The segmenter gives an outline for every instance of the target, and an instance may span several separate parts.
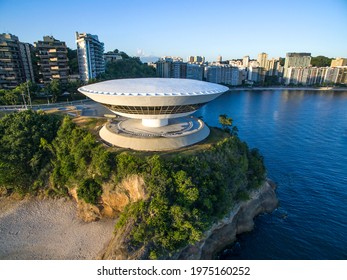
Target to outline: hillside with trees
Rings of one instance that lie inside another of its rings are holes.
[[[111,149],[104,146],[89,132],[76,124],[68,117],[63,118],[38,112],[25,111],[7,115],[0,120],[0,186],[2,194],[17,192],[23,195],[29,193],[33,195],[66,196],[76,188],[78,199],[91,206],[96,205],[99,209],[106,206],[102,197],[107,188],[113,194],[124,192],[121,184],[133,176],[143,179],[145,195],[130,203],[121,212],[115,231],[120,232],[128,230],[127,238],[130,250],[135,250],[147,246],[141,258],[149,259],[164,258],[179,249],[200,239],[204,231],[214,222],[222,217],[234,206],[237,201],[249,199],[249,191],[258,188],[265,179],[265,169],[262,157],[256,149],[251,149],[236,136],[236,130],[232,126],[232,120],[223,114],[222,118],[224,130],[235,133],[232,135],[220,129],[213,129],[206,143],[195,149],[187,149],[170,153],[150,153]]]
[[[311,58],[311,65],[315,67],[330,67],[331,63],[331,62],[333,59],[334,58],[330,58],[323,56],[316,56]]]
[[[145,63],[142,63],[139,57],[132,57],[128,56],[125,52],[120,52],[117,50],[113,51],[118,54],[123,58],[112,62],[108,62],[106,65],[106,69],[104,74],[100,75],[99,80],[119,79],[124,78],[137,78],[152,77],[156,77],[156,71],[153,67],[149,66]]]

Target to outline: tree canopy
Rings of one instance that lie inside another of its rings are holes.
[[[138,57],[129,57],[125,52],[120,52],[123,58],[114,62],[110,62],[106,64],[106,70],[104,74],[101,74],[99,78],[102,80],[128,78],[155,77],[156,77],[156,72],[154,68],[146,64],[142,63]]]
[[[319,56],[315,57],[312,57],[311,60],[311,65],[317,67],[326,67],[331,65],[332,58],[330,58],[323,56]]]
[[[29,110],[21,112],[9,114],[0,119],[0,185],[9,187],[22,192],[35,188],[44,181],[42,180],[46,175],[46,167],[49,162],[49,158],[45,150],[43,143],[53,141],[59,128],[61,121],[61,117],[54,115],[47,115],[43,113]]]

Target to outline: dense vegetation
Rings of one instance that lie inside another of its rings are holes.
[[[133,174],[141,176],[145,182],[146,199],[130,204],[122,214],[115,229],[122,232],[131,222],[134,226],[128,236],[130,246],[135,249],[145,245],[149,249],[147,258],[159,258],[167,255],[190,243],[194,243],[201,238],[202,234],[210,225],[228,212],[236,201],[248,199],[249,190],[256,188],[264,181],[265,171],[262,158],[257,150],[251,150],[236,135],[237,130],[232,128],[232,120],[225,115],[220,116],[225,131],[234,133],[218,132],[223,136],[204,149],[182,151],[178,153],[152,154],[126,151],[120,152],[112,152],[98,143],[93,135],[75,124],[67,116],[63,119],[53,115],[26,111],[5,116],[0,121],[0,186],[9,192],[32,193],[44,192],[50,195],[66,195],[68,188],[76,187],[78,197],[88,203],[99,204],[103,183],[116,185]]]
[[[154,156],[141,159],[127,154],[122,154],[117,157],[117,166],[123,170],[122,174],[134,173],[143,175],[145,179],[148,195],[150,199],[131,204],[122,215],[116,226],[117,230],[121,230],[131,221],[135,224],[129,237],[129,241],[135,249],[145,244],[151,249],[148,258],[155,258],[167,255],[188,244],[198,241],[201,237],[203,232],[215,221],[227,213],[237,200],[248,199],[248,191],[259,186],[263,182],[265,172],[262,159],[257,150],[250,151],[245,143],[234,137],[227,137],[209,149],[197,152],[193,155],[178,154],[167,159],[158,156]]]
[[[330,67],[332,59],[333,58],[329,58],[324,56],[319,56],[315,57],[312,57],[311,60],[311,65],[317,67],[328,67],[326,66]]]
[[[124,52],[120,52],[122,59],[112,62],[107,63],[105,73],[100,75],[99,80],[119,79],[124,78],[137,78],[152,77],[156,77],[156,71],[153,67],[149,66],[145,63],[142,63],[138,57],[130,57],[126,54]]]
[[[47,177],[48,167],[50,163],[50,158],[48,157],[44,147],[44,143],[52,142],[56,135],[61,123],[61,118],[54,115],[47,115],[43,113],[35,113],[32,111],[22,111],[24,112],[9,114],[0,119],[0,186],[5,186],[9,191],[14,190],[23,193],[36,191],[40,187],[42,187]]]
[[[44,113],[27,110],[22,112],[9,114],[0,119],[0,186],[6,188],[8,192],[16,191],[23,194],[27,193],[36,194],[43,190],[50,194],[65,195],[69,187],[81,184],[80,196],[89,202],[95,202],[94,198],[90,198],[90,193],[98,196],[99,192],[92,190],[96,187],[84,182],[90,175],[98,185],[110,175],[112,163],[109,152],[97,143],[93,135],[74,124],[69,117],[62,118],[56,115],[48,115]]]

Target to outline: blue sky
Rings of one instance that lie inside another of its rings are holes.
[[[93,0],[62,0],[58,1],[38,0],[0,0],[0,33],[14,33],[21,41],[32,43],[39,40],[45,35],[52,35],[57,39],[65,41],[69,47],[75,49],[75,31],[99,35],[99,41],[105,42],[105,51],[116,49],[122,50],[130,55],[179,56],[185,59],[190,55],[203,55],[210,61],[215,60],[218,55],[222,55],[223,59],[240,58],[246,54],[256,59],[258,53],[265,52],[271,57],[285,56],[286,52],[311,52],[313,56],[322,55],[330,57],[347,57],[347,0],[293,0],[287,1],[245,0],[178,0],[174,1],[162,0],[143,1],[135,0],[117,0],[111,1]]]

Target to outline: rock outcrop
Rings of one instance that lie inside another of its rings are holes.
[[[278,200],[275,193],[275,184],[268,180],[258,189],[252,192],[249,200],[238,203],[226,217],[211,226],[209,230],[205,232],[204,237],[201,241],[193,245],[188,246],[172,256],[171,259],[213,259],[215,255],[228,245],[232,243],[236,240],[236,235],[242,233],[253,230],[254,224],[253,218],[261,213],[272,212],[278,205]],[[146,254],[147,248],[144,246],[134,252],[129,246],[128,237],[134,224],[129,220],[127,226],[122,231],[118,231],[104,250],[98,257],[100,259],[114,259],[118,260],[137,259],[142,259]]]
[[[113,218],[118,216],[125,208],[129,203],[138,201],[138,200],[146,198],[145,185],[144,180],[141,176],[137,175],[131,175],[123,180],[117,185],[110,184],[105,184],[102,186],[103,190],[103,193],[101,197],[100,202],[96,205],[89,204],[78,198],[77,193],[77,188],[73,188],[70,190],[70,194],[77,202],[77,214],[82,220],[86,222],[90,222],[98,220],[105,217],[109,218]]]
[[[275,193],[275,184],[269,180],[264,183],[262,187],[252,192],[249,200],[237,204],[228,216],[216,223],[204,234],[204,238],[196,244],[187,247],[173,257],[177,259],[211,259],[228,245],[234,242],[237,234],[248,232],[252,230],[254,226],[254,217],[262,213],[268,213],[273,211],[278,205],[278,200]]]

